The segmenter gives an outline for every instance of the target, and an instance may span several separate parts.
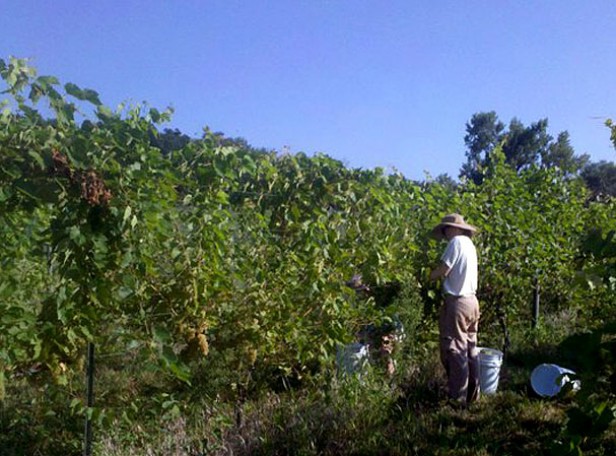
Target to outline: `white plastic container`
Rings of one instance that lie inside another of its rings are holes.
[[[554,364],[540,364],[531,373],[530,381],[532,389],[541,397],[552,397],[558,394],[564,385],[571,381],[573,390],[579,390],[581,385],[579,380],[571,380],[568,374],[575,374],[575,372]]]
[[[357,342],[353,343],[338,347],[336,359],[338,373],[343,375],[358,374],[362,372],[369,359],[369,349],[368,345]]]
[[[503,357],[503,353],[497,349],[481,347],[476,347],[479,352],[480,376],[480,389],[482,394],[491,395],[496,393],[498,386],[500,373]]]

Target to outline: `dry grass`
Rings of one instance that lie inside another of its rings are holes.
[[[433,360],[427,360],[421,365],[411,366],[392,383],[384,382],[378,377],[348,384],[335,382],[318,390],[308,390],[266,395],[254,401],[248,401],[239,408],[226,406],[204,412],[197,403],[187,415],[140,434],[132,443],[118,439],[124,432],[106,436],[99,446],[101,454],[120,456],[143,454],[152,455],[275,455],[294,454],[317,455],[363,454],[468,455],[544,455],[550,444],[560,435],[565,419],[565,405],[556,401],[533,399],[522,393],[506,390],[494,396],[484,396],[480,402],[467,409],[454,408],[447,404],[441,367]]]

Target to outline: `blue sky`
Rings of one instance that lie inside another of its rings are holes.
[[[253,146],[310,153],[324,152],[352,167],[394,169],[416,180],[446,172],[455,178],[464,160],[465,124],[475,112],[494,110],[506,124],[515,116],[526,124],[548,117],[551,136],[567,129],[576,153],[588,153],[593,161],[616,159],[604,118],[616,118],[616,5],[613,0],[459,1],[316,0],[86,1],[0,0],[0,58],[29,57],[40,72],[98,91],[104,104],[114,107],[123,101],[146,102],[157,108],[174,107],[173,121],[168,126],[198,137],[206,125],[229,136],[242,136]]]

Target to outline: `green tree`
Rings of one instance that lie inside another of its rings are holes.
[[[614,162],[606,161],[602,161],[594,163],[586,163],[580,175],[584,180],[588,189],[592,192],[595,199],[600,199],[607,195],[612,196],[616,195],[616,166]],[[611,135],[611,141],[616,149],[616,124],[609,118],[604,124],[610,129]]]
[[[517,118],[513,118],[510,123],[508,132],[505,134],[503,144],[503,151],[505,155],[506,163],[510,165],[517,171],[524,169],[539,163],[540,159],[547,151],[552,138],[547,132],[548,120],[543,118],[527,127]]]
[[[505,126],[498,118],[496,112],[491,111],[489,112],[481,112],[474,114],[471,119],[466,125],[466,133],[464,140],[467,149],[466,153],[467,161],[462,167],[459,177],[465,177],[473,181],[478,184],[482,182],[487,164],[489,163],[491,153],[501,140]]]
[[[612,119],[608,119],[605,123],[608,128],[610,128],[611,132],[611,136],[610,138],[615,148],[616,148],[616,124]]]
[[[565,174],[569,175],[577,173],[587,165],[589,160],[588,154],[584,154],[577,156],[570,142],[570,135],[566,130],[558,134],[556,141],[550,143],[548,147],[541,152],[541,159],[542,167],[547,168],[557,167],[562,170]]]
[[[191,138],[187,135],[182,133],[178,128],[174,129],[166,128],[161,132],[154,132],[152,135],[152,145],[160,149],[164,155],[168,156],[172,152],[184,148],[187,144],[191,142]]]
[[[595,198],[606,195],[615,196],[616,194],[616,166],[613,162],[602,161],[594,163],[591,163],[584,167],[581,173],[581,177],[585,180],[586,186],[593,192]]]
[[[568,132],[564,131],[558,134],[556,141],[548,132],[548,119],[543,119],[526,126],[516,117],[511,120],[507,129],[499,119],[495,111],[475,113],[466,125],[465,141],[467,162],[462,165],[460,176],[471,180],[477,184],[481,184],[486,176],[486,171],[491,163],[494,150],[500,144],[505,157],[505,163],[510,166],[518,173],[532,166],[539,166],[543,168],[557,168],[565,175],[576,174],[588,161],[587,155],[577,156],[570,142]]]
[[[437,183],[450,191],[455,191],[457,187],[457,183],[450,175],[446,173],[442,173],[437,176],[434,180],[435,183]]]

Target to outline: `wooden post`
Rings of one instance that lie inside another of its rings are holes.
[[[537,326],[539,318],[540,298],[540,287],[538,278],[536,276],[534,283],[535,285],[533,293],[533,301],[532,312],[531,329],[535,329]]]
[[[87,355],[87,374],[86,372],[87,388],[86,394],[87,396],[87,403],[88,411],[93,407],[94,401],[94,395],[93,391],[94,383],[94,345],[92,342],[88,342]],[[88,413],[86,413],[84,443],[84,456],[92,456],[92,424]]]

